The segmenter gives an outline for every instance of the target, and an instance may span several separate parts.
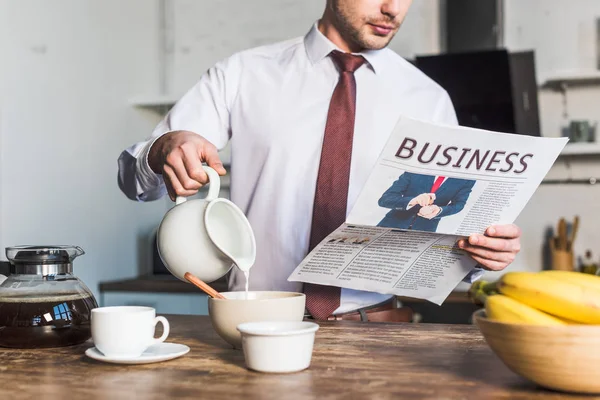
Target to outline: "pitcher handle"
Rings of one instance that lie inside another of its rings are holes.
[[[209,180],[209,184],[210,182],[208,193],[204,200],[211,201],[219,197],[220,187],[220,178],[217,172],[212,168],[203,164],[203,170],[207,173]],[[185,196],[177,196],[175,201],[176,205],[183,203],[187,200]]]

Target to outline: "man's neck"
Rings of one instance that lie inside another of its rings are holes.
[[[318,22],[318,28],[321,33],[341,50],[345,52],[351,52],[358,53],[363,49],[358,48],[349,43],[346,39],[344,39],[339,30],[335,26],[332,22],[330,18],[325,14]]]

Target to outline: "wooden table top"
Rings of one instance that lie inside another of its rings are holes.
[[[467,325],[405,324],[365,324],[347,321],[322,323],[317,334],[311,367],[305,371],[289,374],[265,374],[245,369],[243,352],[233,349],[215,334],[206,316],[167,316],[171,326],[171,335],[167,341],[186,344],[192,349],[187,355],[167,362],[142,365],[122,365],[103,363],[87,358],[83,351],[92,346],[91,341],[79,346],[55,349],[33,350],[0,349],[0,399],[7,399],[155,399],[207,399],[211,400],[254,399],[361,399],[365,398],[390,399],[543,399],[574,398],[578,397],[542,389],[510,372],[490,350],[476,327]]]

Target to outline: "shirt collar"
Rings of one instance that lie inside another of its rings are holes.
[[[313,25],[309,32],[305,36],[304,41],[308,57],[314,65],[329,55],[330,52],[334,50],[341,50],[318,30],[318,21],[313,24]],[[365,50],[361,52],[352,54],[362,55],[367,61],[375,73],[380,72],[385,67],[384,50]]]

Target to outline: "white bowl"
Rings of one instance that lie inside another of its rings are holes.
[[[242,338],[237,326],[243,323],[266,321],[302,321],[304,317],[306,295],[303,293],[268,291],[249,292],[246,298],[246,292],[224,292],[225,299],[208,298],[208,310],[212,325],[218,335],[237,349],[242,349]]]
[[[319,327],[316,323],[302,321],[296,322],[262,321],[239,324],[237,328],[241,333],[243,350],[247,367],[255,371],[275,373],[285,373],[301,371],[309,367],[312,356],[315,334]]]

